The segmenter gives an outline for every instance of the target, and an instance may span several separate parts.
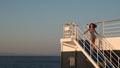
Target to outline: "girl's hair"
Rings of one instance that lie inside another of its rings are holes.
[[[94,29],[95,28],[98,26],[96,24],[92,23],[90,23],[89,25],[89,29],[90,28],[92,24]]]

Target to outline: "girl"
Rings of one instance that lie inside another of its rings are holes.
[[[94,51],[94,45],[93,44],[95,43],[96,35],[94,34],[100,35],[96,32],[95,28],[98,26],[93,23],[90,23],[89,28],[83,33],[86,34],[89,30],[90,36],[90,42],[91,40],[90,50],[92,55]]]

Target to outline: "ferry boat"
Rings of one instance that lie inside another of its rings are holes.
[[[83,34],[84,32],[80,25],[79,26],[74,23],[75,22],[70,22],[64,23],[63,30],[63,38],[60,39],[61,47],[61,68],[120,68],[120,19],[116,19],[114,20],[108,20],[100,22],[95,22],[93,23],[97,25],[97,31],[100,35],[101,36],[97,36],[95,44],[92,44],[89,39],[89,35],[87,34]],[[90,46],[91,44],[94,45],[94,52],[92,55],[90,51]],[[88,23],[85,28],[87,29],[87,26],[90,24]]]

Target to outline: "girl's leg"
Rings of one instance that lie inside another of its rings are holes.
[[[94,47],[95,39],[91,39],[91,44],[90,49],[92,55],[94,52]]]

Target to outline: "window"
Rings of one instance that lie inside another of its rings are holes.
[[[70,67],[75,66],[75,58],[76,57],[72,56],[70,58],[69,56],[69,61]]]

